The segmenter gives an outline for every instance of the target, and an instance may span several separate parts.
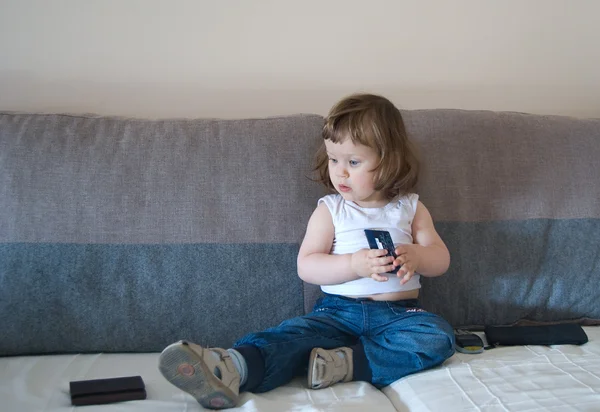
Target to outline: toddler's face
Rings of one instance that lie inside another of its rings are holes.
[[[328,166],[330,179],[336,190],[343,196],[345,200],[352,201],[362,207],[379,207],[385,205],[387,201],[380,192],[374,190],[374,174],[372,170],[375,168],[379,160],[378,156],[372,148],[362,145],[355,145],[350,138],[346,138],[343,143],[334,143],[328,140],[324,140],[329,160]]]

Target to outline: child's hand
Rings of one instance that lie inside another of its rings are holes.
[[[414,275],[415,271],[419,266],[420,260],[419,254],[417,250],[418,246],[413,244],[404,244],[396,247],[395,252],[397,256],[393,263],[394,267],[401,266],[397,273],[397,277],[402,277],[401,284],[407,283]]]
[[[358,274],[361,277],[369,277],[376,281],[383,282],[388,280],[388,277],[381,275],[394,269],[392,256],[387,256],[387,250],[383,249],[362,249],[352,254],[351,261],[351,266],[354,272]]]

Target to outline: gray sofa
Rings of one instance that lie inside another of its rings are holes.
[[[148,400],[92,407],[88,410],[200,410],[190,397],[172,387],[155,372],[157,353],[170,343],[183,338],[209,346],[229,346],[236,338],[309,311],[321,291],[296,277],[296,255],[309,217],[324,189],[310,179],[313,154],[320,141],[321,116],[310,115],[234,120],[196,119],[151,120],[79,115],[0,113],[0,397],[8,411],[70,410],[68,381],[140,374],[147,384]],[[485,325],[573,322],[582,324],[591,341],[581,347],[497,348],[480,355],[456,355],[439,368],[404,378],[382,391],[356,381],[323,391],[308,391],[301,379],[268,394],[244,394],[239,410],[371,410],[438,410],[435,402],[467,410],[520,410],[526,403],[481,377],[499,376],[500,365],[512,367],[504,382],[526,377],[529,383],[546,377],[558,364],[552,355],[560,353],[587,375],[585,379],[566,368],[555,381],[573,376],[573,394],[547,390],[541,397],[529,396],[537,406],[560,404],[564,410],[584,410],[600,401],[600,344],[600,280],[600,120],[501,112],[448,110],[403,110],[408,133],[418,144],[425,162],[418,189],[453,257],[447,275],[423,281],[421,300],[426,309],[442,315],[455,327],[479,330]],[[478,399],[458,377],[467,364],[472,378],[485,386]],[[520,373],[511,359],[521,365],[547,360],[548,369],[528,368]],[[429,393],[414,390],[431,385]]]

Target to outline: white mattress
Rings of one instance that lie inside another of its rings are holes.
[[[590,342],[583,346],[525,347],[497,348],[478,355],[457,354],[440,367],[401,379],[380,391],[363,382],[353,382],[318,391],[306,390],[304,380],[296,380],[290,384],[265,394],[242,394],[240,406],[233,411],[382,411],[552,411],[600,411],[600,328],[586,327]],[[202,409],[194,399],[166,382],[156,368],[158,354],[99,354],[95,355],[62,355],[0,358],[0,412],[64,411],[101,412],[146,412],[193,411]],[[69,381],[124,376],[141,375],[146,383],[147,400],[72,408],[69,395]]]
[[[383,389],[398,411],[482,411],[486,412],[509,411],[600,411],[600,327],[583,327],[590,341],[585,345],[535,346],[522,346],[495,348],[476,355],[456,354],[441,367],[403,378]]]

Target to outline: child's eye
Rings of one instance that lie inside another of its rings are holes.
[[[337,160],[333,158],[329,158],[329,161],[333,163],[337,163]]]
[[[355,160],[350,160],[349,163],[351,166],[355,166],[359,165],[360,162]]]

